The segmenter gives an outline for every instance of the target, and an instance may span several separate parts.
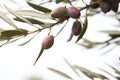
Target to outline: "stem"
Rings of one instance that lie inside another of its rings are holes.
[[[51,28],[57,24],[58,24],[64,21],[65,20],[67,19],[62,19],[64,20],[59,20],[59,21],[47,27],[42,26],[44,27],[40,29],[39,27],[38,29],[34,31],[28,32],[28,34],[31,34],[36,32],[40,32],[45,29],[50,28]]]

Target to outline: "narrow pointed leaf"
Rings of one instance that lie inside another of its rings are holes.
[[[87,11],[86,12],[85,20],[84,21],[82,30],[78,37],[76,41],[77,42],[82,38],[85,33],[87,29],[88,24]]]
[[[68,65],[75,73],[77,75],[81,78],[82,78],[72,65],[64,58],[63,57],[64,60]]]
[[[49,70],[65,78],[73,80],[72,79],[69,75],[68,75],[65,73],[58,70],[52,68],[48,68],[48,70]]]
[[[16,13],[16,12],[9,8],[5,6],[8,11],[16,17],[20,18],[21,19],[27,23],[31,25],[36,28],[38,28],[31,23],[31,22],[20,15]]]
[[[101,74],[96,73],[82,67],[76,65],[73,67],[79,70],[83,73],[90,78],[97,78],[104,79],[108,79],[108,78]]]
[[[120,75],[120,71],[115,68],[112,66],[108,64],[107,65],[111,67],[115,72],[116,73],[119,75]]]
[[[65,27],[68,22],[68,19],[67,21],[64,25],[58,32],[56,35],[56,36],[60,34],[60,33]]]
[[[51,12],[51,10],[47,8],[33,3],[29,1],[27,1],[28,5],[35,9],[45,13]]]
[[[44,50],[42,47],[38,56],[33,65],[35,66],[35,65],[39,59],[42,54]]]
[[[113,35],[120,35],[120,31],[118,30],[105,30],[103,31],[99,31],[101,32],[108,33],[106,34]]]
[[[53,25],[55,23],[48,23],[41,25],[41,27],[49,27]]]
[[[8,44],[12,43],[22,38],[17,38],[17,39],[9,41],[8,39],[7,42],[6,42],[1,45],[0,46],[1,47]]]
[[[52,19],[51,15],[49,14],[45,14],[38,12],[30,10],[16,10],[15,13],[16,13],[23,16],[29,16],[39,18],[48,19]]]
[[[29,31],[21,29],[19,30],[6,30],[1,32],[0,35],[0,39],[11,39],[15,37],[24,36],[26,36],[28,32]]]
[[[18,46],[22,46],[25,45],[31,41],[38,33],[36,34],[31,38],[27,41],[23,43],[18,45]]]
[[[36,19],[30,18],[23,17],[33,24],[43,25],[44,23]],[[27,23],[25,21],[21,19],[16,17],[15,19],[14,17],[14,20],[22,22],[23,22]]]
[[[107,71],[103,69],[99,68],[100,70],[112,76],[112,77],[116,77],[114,75]]]
[[[0,11],[0,17],[5,21],[16,29],[18,29],[18,27],[13,23],[11,19],[6,16],[5,13],[4,13]]]

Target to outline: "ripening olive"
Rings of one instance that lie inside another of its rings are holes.
[[[72,34],[76,36],[79,35],[82,29],[82,25],[81,25],[80,21],[77,20],[73,23],[72,28]]]
[[[57,8],[51,12],[51,16],[54,18],[63,18],[61,17],[66,16],[67,12],[66,8],[64,7],[59,7]]]
[[[79,10],[75,7],[68,7],[67,10],[67,15],[72,18],[79,18],[81,14]]]
[[[51,48],[54,42],[54,36],[53,35],[49,35],[43,39],[42,43],[42,47],[43,49],[47,49]]]

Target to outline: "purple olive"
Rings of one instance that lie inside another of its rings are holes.
[[[43,49],[47,49],[51,48],[54,42],[54,36],[53,35],[49,35],[43,39],[42,46]]]
[[[67,15],[67,11],[65,7],[59,7],[57,8],[51,12],[51,16],[54,18],[62,18],[62,17]]]
[[[79,10],[75,7],[68,7],[67,10],[67,15],[72,18],[79,18],[81,14]]]
[[[82,29],[82,25],[81,25],[80,21],[77,20],[73,23],[72,28],[72,34],[76,36],[79,35]]]

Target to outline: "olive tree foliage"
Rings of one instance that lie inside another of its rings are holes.
[[[34,0],[27,0],[26,3],[30,7],[34,9],[28,10],[15,10],[10,7],[6,6],[8,5],[1,4],[7,12],[0,11],[0,18],[8,24],[12,26],[15,29],[7,29],[7,30],[0,28],[0,40],[1,44],[0,47],[1,47],[7,44],[14,42],[27,36],[31,34],[34,34],[32,38],[30,39],[21,44],[18,45],[21,46],[22,46],[30,42],[36,35],[40,33],[44,30],[48,29],[49,30],[47,35],[46,36],[43,40],[41,44],[41,49],[39,54],[34,64],[34,66],[44,51],[45,50],[49,49],[53,46],[54,46],[55,39],[62,31],[68,22],[69,22],[70,18],[74,19],[74,22],[70,24],[72,25],[70,36],[66,42],[70,42],[74,36],[77,37],[75,41],[75,43],[85,47],[88,48],[92,48],[98,45],[103,45],[103,44],[107,46],[113,44],[113,43],[116,45],[120,45],[120,31],[118,30],[112,30],[100,31],[109,35],[110,37],[110,39],[102,42],[96,42],[89,40],[84,37],[84,35],[87,31],[89,19],[88,18],[89,16],[93,16],[101,12],[105,14],[111,11],[112,11],[118,16],[120,16],[119,8],[119,4],[120,0],[90,0],[89,3],[87,3],[83,0],[80,1],[85,5],[80,6],[82,5],[76,7],[73,3],[78,1],[80,0],[42,0],[38,3],[35,3]],[[81,67],[74,65],[74,66],[69,63],[66,59],[64,59],[65,61],[78,76],[80,75],[76,72],[76,69],[80,70],[82,72],[87,76],[92,79],[95,78],[107,79],[108,78],[103,75],[101,75],[85,69]],[[22,23],[20,24],[27,24],[34,28],[34,30],[28,30],[24,28],[21,28],[15,24],[18,24],[13,21],[17,21]],[[51,3],[55,3],[55,5],[57,5],[61,3],[64,3],[64,6],[60,6],[53,10],[46,6],[46,7],[42,5],[49,4]],[[55,27],[57,26],[55,25],[62,25],[65,21],[67,23],[59,30],[58,30],[57,34],[52,34],[52,28]],[[72,79],[71,77],[66,74],[63,73],[63,72],[50,68],[48,69],[59,74],[67,78]],[[11,14],[15,17],[11,19],[7,14],[7,13]],[[120,72],[113,68],[119,75]],[[80,14],[84,11],[85,11],[85,14],[83,15]],[[120,21],[120,18],[118,17],[117,16],[117,20]],[[92,10],[90,9],[94,10],[94,13],[90,11]],[[84,41],[81,44],[80,40]],[[85,20],[81,20],[82,17]],[[48,20],[49,20],[49,22],[45,21]],[[15,1],[13,0],[12,0],[13,2]],[[65,6],[68,5],[70,6]],[[120,78],[119,76],[118,79]]]
[[[13,19],[12,21],[4,12],[0,11],[0,17],[10,25],[14,27],[15,28],[11,30],[7,30],[1,29],[0,32],[1,32],[0,37],[0,41],[6,41],[5,43],[1,44],[1,47],[6,44],[10,43],[22,38],[27,37],[25,36],[35,33],[37,34],[32,37],[32,38],[24,43],[20,44],[20,46],[24,45],[31,41],[35,36],[43,30],[48,29],[49,29],[48,36],[51,35],[52,35],[53,37],[51,38],[54,38],[58,36],[58,35],[64,28],[68,22],[70,18],[74,19],[75,20],[72,24],[72,26],[70,36],[67,42],[71,41],[74,36],[77,36],[77,38],[75,42],[80,44],[80,45],[85,47],[87,48],[91,48],[97,45],[103,44],[110,45],[113,40],[117,38],[119,38],[119,31],[101,31],[108,34],[108,35],[112,38],[108,40],[103,42],[93,42],[84,38],[83,37],[86,31],[87,31],[88,23],[89,22],[88,17],[91,16],[95,15],[98,13],[102,12],[106,14],[107,13],[111,11],[115,12],[118,16],[119,14],[119,10],[118,12],[119,4],[120,0],[115,0],[113,3],[113,0],[91,0],[89,1],[91,2],[87,3],[83,0],[81,0],[84,5],[85,6],[81,6],[77,7],[71,3],[76,2],[78,1],[76,0],[56,0],[54,1],[50,0],[46,1],[42,1],[38,4],[34,3],[35,2],[31,0],[30,2],[29,0],[25,2],[30,6],[28,7],[31,7],[35,10],[13,10],[5,5],[3,5],[6,10],[15,17]],[[52,10],[46,7],[42,6],[42,5],[47,3],[51,3],[55,1],[56,5],[60,3],[65,3],[67,6],[67,4],[71,5],[69,7],[65,6],[61,6],[57,8],[54,10]],[[36,29],[32,31],[27,30],[23,28],[19,28],[13,21],[13,20],[25,23],[30,25]],[[52,47],[54,40],[50,41],[52,39],[50,38],[49,38],[44,41],[43,39],[43,41],[42,48],[40,54],[41,55],[43,51],[43,49],[50,49],[48,48]],[[61,24],[66,21],[67,21],[65,25],[60,29],[56,35],[53,35],[52,32],[52,28],[59,24]],[[81,21],[81,13],[84,10],[86,10],[86,12],[84,15],[84,21]],[[50,21],[54,21],[54,23],[43,21],[40,19],[45,19]],[[113,42],[117,45],[119,45],[119,40]],[[93,9],[96,10],[94,14],[89,10]],[[83,44],[79,43],[79,42],[82,38],[84,42]],[[10,1],[14,2],[13,0]],[[118,18],[117,18],[118,20],[120,19]],[[51,45],[50,43],[51,41]],[[43,47],[44,45],[44,48]]]

